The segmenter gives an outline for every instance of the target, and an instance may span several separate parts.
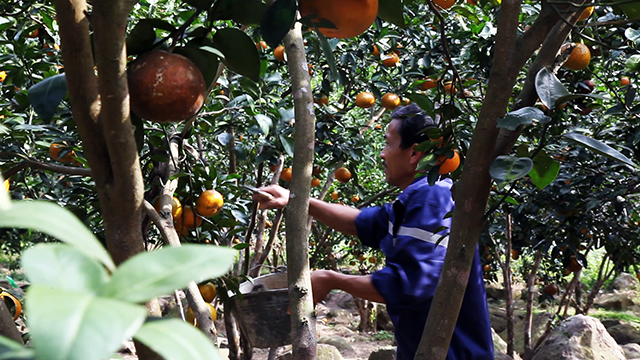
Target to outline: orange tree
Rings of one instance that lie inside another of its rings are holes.
[[[483,228],[500,233],[500,227],[484,225],[502,221],[500,212],[491,212],[484,222],[485,204],[512,201],[519,233],[536,228],[548,251],[565,246],[552,241],[582,225],[599,223],[601,233],[592,236],[606,239],[611,199],[590,192],[591,176],[584,163],[594,164],[594,173],[602,173],[604,187],[625,198],[635,189],[620,182],[634,177],[623,172],[617,182],[609,175],[627,167],[616,165],[621,156],[610,151],[613,146],[635,161],[629,149],[637,147],[633,118],[637,112],[634,83],[619,87],[621,77],[633,78],[637,68],[637,26],[628,21],[629,6],[620,8],[603,3],[596,7],[595,15],[573,27],[560,22],[560,15],[575,23],[581,9],[543,2],[459,3],[444,11],[425,2],[381,0],[376,23],[360,36],[348,39],[324,39],[312,32],[304,33],[316,119],[315,160],[323,188],[313,188],[312,194],[353,205],[388,202],[394,192],[381,192],[385,185],[377,164],[384,126],[389,119],[380,102],[384,94],[393,93],[416,103],[441,124],[431,137],[436,141],[423,145],[431,154],[423,164],[432,179],[439,175],[438,157],[453,157],[457,150],[464,164],[449,175],[459,181],[456,195],[474,205],[453,217],[452,242],[465,238],[464,246],[473,247]],[[244,250],[236,275],[248,274],[258,258],[276,267],[283,258],[279,214],[261,213],[239,184],[262,185],[271,179],[270,165],[292,166],[295,122],[288,63],[274,56],[274,34],[283,29],[268,22],[296,4],[282,1],[265,16],[267,5],[257,0],[234,5],[229,1],[159,1],[154,4],[124,2],[120,13],[100,0],[88,10],[108,17],[120,36],[126,36],[127,59],[160,47],[189,57],[203,73],[208,93],[202,110],[193,121],[163,125],[131,116],[134,133],[121,106],[127,93],[123,76],[126,60],[107,36],[108,25],[98,19],[94,25],[95,61],[88,47],[86,22],[71,30],[71,15],[82,18],[82,10],[52,7],[36,2],[32,5],[3,4],[5,36],[3,45],[12,56],[2,57],[3,124],[9,131],[2,136],[2,173],[11,176],[13,198],[50,198],[70,208],[96,232],[118,262],[139,251],[162,243],[161,231],[132,215],[140,213],[144,199],[151,203],[161,194],[168,205],[173,194],[186,206],[195,207],[199,194],[213,188],[224,196],[225,205],[215,217],[202,219],[199,227],[183,229],[181,241],[228,245],[239,239]],[[327,253],[367,271],[382,263],[378,255],[367,253],[351,240],[317,227],[309,244],[318,266],[333,266]],[[577,71],[562,69],[541,73],[537,70],[550,65],[568,33],[567,42],[585,42],[593,56],[588,68]],[[584,208],[584,215],[562,222],[565,232],[552,233],[542,220],[534,226],[531,221],[545,216],[530,208],[549,209],[563,203]],[[3,246],[16,251],[38,239],[13,230],[3,233]],[[63,164],[49,157],[49,144],[67,142],[62,158],[73,150],[77,163]],[[334,168],[345,165],[354,176],[348,183],[330,182]],[[377,100],[370,109],[356,107],[357,94],[370,91]],[[585,172],[567,188],[556,175],[575,174]],[[566,240],[570,255],[586,238],[579,228],[580,238]],[[441,316],[455,316],[455,301],[442,306]],[[516,236],[514,246],[526,249],[540,242],[522,240]],[[491,175],[501,186],[490,196],[489,166],[493,163]],[[616,201],[617,206],[630,206],[626,213],[634,220],[633,202]],[[99,93],[104,96],[99,114],[91,101]],[[448,265],[465,272],[464,261],[447,261]],[[591,153],[592,149],[618,160],[607,162]],[[112,224],[119,224],[129,235],[113,232]],[[591,246],[613,246],[614,241],[601,241]],[[281,250],[272,257],[263,257],[271,248]],[[548,111],[535,108],[538,96]],[[563,135],[570,133],[590,134],[590,138]],[[373,257],[381,262],[374,264],[359,260]],[[513,155],[494,163],[497,154]],[[99,76],[97,85],[93,81],[95,63]],[[127,25],[123,13],[133,16]],[[560,163],[552,156],[567,156]],[[327,195],[337,190],[337,200]],[[570,146],[571,156],[562,153]]]

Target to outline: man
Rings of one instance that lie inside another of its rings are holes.
[[[420,176],[416,168],[424,153],[416,150],[416,146],[430,137],[422,129],[435,126],[434,122],[415,105],[395,108],[385,135],[385,146],[381,153],[387,182],[404,190],[392,204],[360,210],[347,206],[310,199],[309,212],[315,219],[334,229],[346,234],[357,235],[364,245],[382,249],[386,256],[386,267],[369,275],[350,275],[324,270],[314,271],[311,276],[314,303],[322,301],[332,289],[339,289],[361,298],[386,304],[390,316],[394,324],[397,343],[397,360],[412,360],[418,347],[441,271],[448,243],[447,230],[441,229],[450,227],[451,219],[444,216],[453,210],[454,204],[450,190],[453,181],[444,178],[431,187],[425,176]],[[447,360],[493,360],[493,344],[479,256],[477,249],[465,295],[448,354]],[[283,208],[289,202],[289,191],[277,186],[271,186],[261,189],[275,195],[271,200],[255,197],[264,208]]]

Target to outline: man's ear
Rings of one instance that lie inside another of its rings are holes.
[[[413,143],[411,150],[412,152],[410,161],[413,163],[415,162],[416,167],[418,163],[426,154],[425,152],[416,150],[416,147],[420,144],[415,143],[414,145]]]

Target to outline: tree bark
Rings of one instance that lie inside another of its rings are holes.
[[[531,334],[533,314],[534,288],[535,280],[537,276],[537,272],[542,258],[542,251],[536,251],[534,258],[534,263],[530,273],[529,274],[527,284],[527,293],[526,310],[524,330],[524,358],[530,359],[533,355],[531,345]]]
[[[296,23],[293,29],[289,31],[284,40],[284,44],[288,59],[288,68],[291,75],[292,93],[294,101],[295,122],[293,170],[291,185],[291,197],[285,213],[287,225],[286,230],[288,270],[289,295],[291,314],[291,334],[293,341],[293,358],[299,360],[311,360],[316,358],[316,347],[315,320],[308,257],[308,214],[310,185],[313,162],[315,133],[315,121],[310,84],[310,80],[301,32],[301,23]]]

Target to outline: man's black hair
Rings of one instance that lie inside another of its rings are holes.
[[[401,140],[400,147],[404,149],[411,147],[415,143],[420,143],[429,139],[428,132],[421,131],[426,128],[435,127],[436,125],[433,119],[423,111],[420,107],[415,104],[408,104],[410,105],[398,107],[392,112],[391,117],[392,120],[400,120],[399,133]]]

